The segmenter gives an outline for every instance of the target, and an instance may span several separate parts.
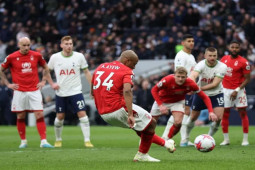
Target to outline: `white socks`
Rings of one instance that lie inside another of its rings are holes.
[[[168,136],[170,129],[172,126],[174,122],[174,117],[171,115],[168,121],[162,136],[162,138],[167,139],[165,140],[169,139]]]
[[[243,141],[248,141],[248,133],[243,133]]]
[[[189,140],[190,133],[193,128],[195,124],[195,121],[191,121],[191,119],[189,116],[186,122],[187,123],[186,128],[187,126],[186,131],[186,136],[185,141],[188,142]]]
[[[81,129],[84,137],[84,141],[86,142],[90,141],[90,126],[88,116],[84,116],[86,117],[79,118],[80,122]]]
[[[184,114],[182,122],[182,125],[180,131],[181,137],[181,141],[185,141],[187,137],[186,138],[187,125],[187,121],[189,117],[189,116]]]
[[[229,134],[227,133],[223,133],[224,139],[224,141],[229,141]]]
[[[208,134],[211,136],[213,136],[217,131],[220,124],[220,121],[216,122],[212,122],[210,126],[210,128]]]
[[[56,116],[54,123],[54,127],[55,133],[56,141],[62,141],[62,137],[60,136],[62,136],[62,132],[63,128],[64,118],[63,120],[59,120]]]
[[[21,140],[21,144],[27,144],[27,140],[25,139],[23,140]]]

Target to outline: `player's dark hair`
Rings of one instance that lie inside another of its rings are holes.
[[[194,38],[194,36],[190,34],[185,34],[184,36],[183,34],[182,41],[184,41],[189,38]]]
[[[186,69],[187,68],[181,67],[177,67],[174,73],[175,74],[179,73],[177,74],[183,74],[187,75],[188,73]]]
[[[213,52],[217,51],[217,49],[213,47],[209,47],[207,48],[206,48],[205,52],[210,51],[208,52]]]
[[[236,43],[234,44],[238,44],[240,47],[241,43],[239,41],[235,40],[234,40],[230,42],[230,45]]]

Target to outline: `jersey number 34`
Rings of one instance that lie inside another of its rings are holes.
[[[96,75],[98,75],[96,78],[97,84],[93,86],[93,89],[96,89],[100,87],[100,85],[105,86],[106,86],[106,90],[110,91],[110,90],[113,85],[113,80],[111,78],[114,74],[114,72],[111,72],[104,80],[102,84],[101,85],[102,80],[101,82],[101,76],[106,72],[102,71],[98,71],[97,70]]]

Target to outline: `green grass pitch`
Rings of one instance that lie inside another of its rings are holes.
[[[76,126],[65,126],[63,132],[63,148],[45,149],[39,147],[39,136],[35,127],[28,127],[27,132],[28,148],[24,149],[18,149],[18,145],[21,143],[15,126],[0,126],[0,170],[39,170],[44,169],[51,170],[75,170],[79,169],[88,170],[159,170],[178,170],[182,169],[193,170],[217,170],[221,169],[240,170],[255,170],[255,134],[254,136],[255,126],[250,127],[249,139],[250,145],[246,147],[241,147],[242,137],[242,127],[238,126],[231,126],[229,132],[231,145],[227,146],[218,146],[223,139],[222,131],[220,129],[214,137],[216,141],[216,147],[212,152],[204,153],[197,151],[194,147],[180,148],[179,145],[180,138],[179,133],[174,139],[177,145],[175,153],[171,154],[166,151],[165,148],[153,144],[149,152],[150,155],[162,161],[158,163],[149,163],[133,162],[132,160],[138,149],[139,137],[131,130],[108,126],[91,126],[91,139],[95,147],[90,149],[84,147],[82,133],[80,127]],[[207,133],[210,127],[195,127],[191,134],[191,141],[193,141],[197,135]],[[50,143],[54,145],[54,131],[53,127],[47,127],[47,138]],[[164,126],[158,126],[156,130],[157,134],[161,135],[164,129]]]

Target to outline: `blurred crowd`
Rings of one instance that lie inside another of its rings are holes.
[[[249,60],[252,66],[252,78],[251,82],[247,87],[247,93],[255,95],[255,14],[255,1],[251,0],[148,0],[58,0],[0,0],[0,62],[3,62],[7,55],[17,50],[17,41],[20,37],[27,36],[31,38],[32,44],[31,49],[40,52],[47,61],[53,53],[60,51],[59,45],[61,37],[65,35],[71,35],[74,40],[74,50],[78,51],[84,54],[89,64],[89,69],[95,69],[100,63],[115,60],[124,49],[132,49],[137,52],[140,59],[173,59],[182,46],[180,44],[182,35],[188,33],[195,35],[195,47],[193,53],[198,61],[202,59],[205,48],[211,46],[218,48],[219,58],[228,53],[227,48],[228,43],[234,39],[242,42],[242,49],[241,54]],[[160,78],[160,74],[147,78],[142,78],[137,84],[137,89],[140,90],[146,86],[151,87]],[[136,100],[143,107],[143,102],[138,97]]]

